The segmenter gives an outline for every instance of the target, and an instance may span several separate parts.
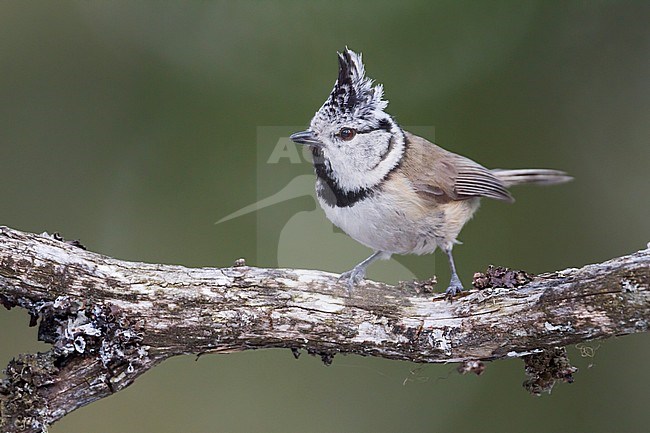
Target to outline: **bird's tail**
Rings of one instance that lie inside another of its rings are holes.
[[[563,171],[548,169],[494,169],[490,171],[508,187],[515,185],[527,184],[550,185],[564,183],[574,179]]]

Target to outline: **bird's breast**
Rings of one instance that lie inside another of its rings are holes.
[[[454,202],[443,204],[432,203],[422,199],[410,186],[407,180],[398,177],[387,182],[380,187],[368,191],[365,195],[350,206],[336,206],[321,193],[317,194],[319,202],[329,220],[357,241],[373,249],[398,254],[424,254],[431,253],[439,246],[453,242],[463,224],[470,218],[475,208],[471,202]],[[317,191],[327,187],[321,179],[317,180]]]

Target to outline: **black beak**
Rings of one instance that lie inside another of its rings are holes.
[[[323,143],[317,139],[312,131],[306,130],[307,131],[298,132],[291,135],[290,138],[294,143],[305,145],[317,147],[323,147]]]

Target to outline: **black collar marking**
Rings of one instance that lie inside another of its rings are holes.
[[[355,191],[345,191],[339,187],[335,179],[332,178],[331,171],[328,164],[325,160],[321,150],[312,146],[313,161],[317,177],[325,182],[325,186],[317,189],[318,196],[324,200],[329,206],[344,207],[350,207],[374,193],[371,189],[365,188]]]

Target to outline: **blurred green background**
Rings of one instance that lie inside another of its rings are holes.
[[[331,227],[314,203],[310,163],[283,160],[271,165],[269,155],[295,128],[304,128],[328,94],[337,76],[336,51],[348,46],[363,53],[369,75],[384,84],[391,114],[441,145],[492,167],[547,167],[568,170],[577,180],[557,188],[517,188],[515,206],[488,201],[459,237],[466,243],[454,250],[461,277],[468,284],[473,273],[491,263],[540,272],[583,265],[642,249],[650,239],[649,163],[650,159],[650,5],[646,2],[439,2],[374,2],[96,2],[3,1],[0,5],[0,224],[31,232],[59,231],[67,238],[80,239],[90,250],[130,260],[200,266],[228,266],[239,256],[258,266],[297,266],[344,272],[369,252]],[[584,357],[577,348],[570,348],[571,359],[580,369],[574,385],[557,385],[552,395],[534,399],[522,390],[523,364],[517,360],[491,363],[482,377],[459,376],[452,365],[429,366],[352,356],[337,356],[330,368],[305,354],[296,362],[288,350],[251,351],[239,354],[173,358],[137,380],[130,388],[75,412],[53,426],[52,433],[179,432],[646,432],[649,424],[649,334],[589,343],[596,356]],[[0,366],[19,352],[44,350],[23,311],[0,311]],[[369,277],[391,281],[410,276],[449,278],[445,258],[436,256],[408,257],[372,266]],[[288,188],[284,201],[215,226],[223,216]]]

